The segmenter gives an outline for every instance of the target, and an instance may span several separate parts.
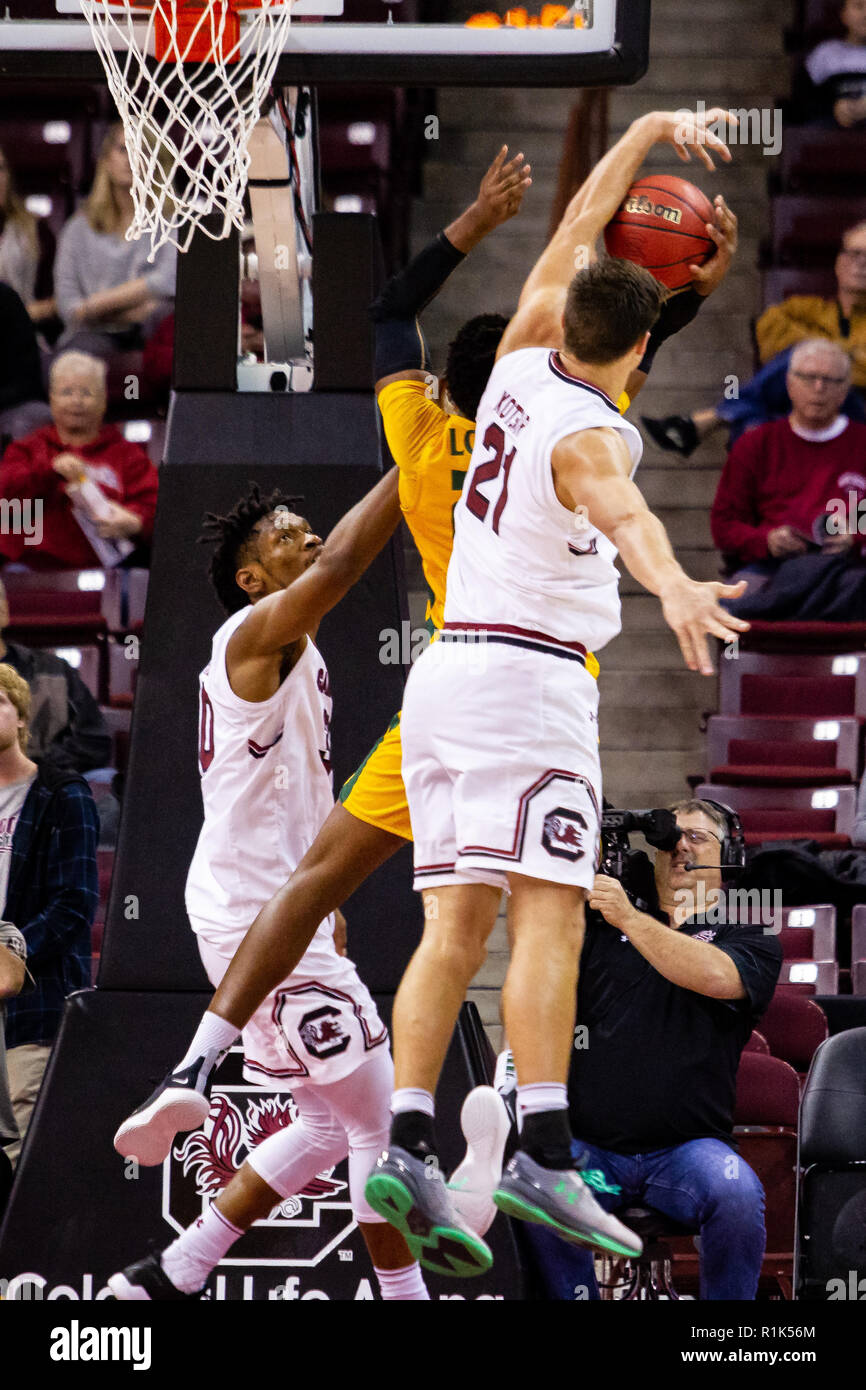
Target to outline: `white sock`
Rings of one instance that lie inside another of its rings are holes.
[[[416,1262],[406,1268],[395,1270],[382,1270],[374,1267],[383,1301],[397,1300],[408,1301],[430,1301],[430,1296],[425,1284],[419,1263]]]
[[[418,1111],[434,1118],[435,1111],[433,1095],[429,1091],[419,1088],[401,1088],[393,1092],[391,1103],[391,1111],[393,1115],[409,1111]]]
[[[211,1011],[206,1011],[198,1026],[188,1050],[175,1069],[182,1070],[193,1063],[198,1057],[227,1050],[235,1041],[239,1035],[239,1030],[233,1025]]]
[[[517,1101],[518,1127],[522,1129],[522,1124],[526,1115],[546,1111],[568,1108],[567,1089],[566,1084],[550,1083],[535,1083],[517,1087]]]
[[[198,1220],[189,1227],[162,1252],[161,1261],[164,1271],[179,1290],[185,1293],[196,1292],[202,1288],[209,1274],[243,1232],[226,1219],[212,1203]]]

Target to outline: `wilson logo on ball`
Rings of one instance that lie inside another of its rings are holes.
[[[639,196],[629,195],[622,205],[622,209],[627,212],[650,216],[653,215],[673,224],[679,224],[682,220],[682,209],[659,203],[654,204],[644,193]]]

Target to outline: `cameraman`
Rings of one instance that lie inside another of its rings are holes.
[[[576,1154],[584,1153],[583,1176],[608,1212],[635,1203],[646,1204],[700,1233],[700,1298],[754,1300],[765,1246],[764,1192],[754,1172],[733,1152],[732,1135],[737,1073],[741,1052],[775,988],[783,959],[778,937],[757,926],[728,924],[713,905],[722,886],[721,853],[728,830],[724,816],[708,803],[689,799],[672,806],[681,835],[673,852],[658,852],[654,871],[661,921],[634,907],[617,879],[598,874],[588,902],[602,917],[589,914],[578,989],[577,1019],[588,1031],[588,1043],[577,1031],[569,1078],[569,1106]],[[571,1300],[582,1286],[585,1297],[598,1297],[592,1254],[537,1226],[527,1227],[551,1298]]]

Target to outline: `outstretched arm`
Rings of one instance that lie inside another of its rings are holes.
[[[508,327],[497,355],[528,346],[557,346],[561,335],[561,320],[567,288],[576,271],[595,258],[595,242],[623,200],[650,148],[657,142],[671,143],[684,163],[690,161],[692,149],[707,168],[714,169],[712,153],[729,162],[731,155],[725,143],[709,127],[722,117],[735,124],[735,119],[718,107],[702,113],[674,112],[651,112],[632,123],[626,133],[599,162],[571,200],[557,230],[525,281],[516,313]]]
[[[397,490],[397,470],[393,467],[338,523],[330,534],[317,561],[287,588],[258,601],[230,639],[229,656],[235,670],[245,662],[276,656],[314,627],[360,577],[391,536],[400,518]]]
[[[736,586],[692,581],[677,562],[662,522],[651,512],[637,486],[629,479],[630,459],[628,449],[618,432],[609,428],[582,431],[566,437],[555,446],[552,459],[557,496],[567,507],[574,509],[615,544],[629,572],[647,589],[660,598],[666,622],[675,633],[688,669],[711,675],[713,668],[706,639],[708,633],[728,641],[749,628],[749,624],[728,614],[719,604],[719,599],[739,597],[746,589],[744,581]]]
[[[408,265],[389,280],[371,307],[371,316],[375,325],[377,393],[392,381],[411,379],[427,380],[429,376],[429,358],[418,316],[469,252],[487,235],[518,212],[524,195],[531,183],[530,170],[521,153],[506,162],[507,146],[503,146],[482,179],[477,196],[458,218],[437,235]]]

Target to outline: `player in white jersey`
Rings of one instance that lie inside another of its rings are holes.
[[[336,528],[326,547],[282,496],[251,493],[225,518],[210,517],[210,539],[218,541],[210,574],[229,616],[214,636],[210,660],[200,677],[199,757],[205,818],[187,880],[186,905],[209,979],[216,987],[256,913],[293,872],[333,807],[330,749],[331,701],[327,667],[312,638],[319,620],[364,569],[395,527],[398,515],[395,478],[389,475]],[[149,1255],[108,1281],[116,1296],[127,1301],[200,1296],[209,1272],[243,1231],[348,1154],[352,1207],[371,1254],[384,1298],[426,1299],[421,1272],[402,1239],[364,1201],[364,1182],[387,1131],[393,1072],[386,1029],[354,966],[335,947],[333,913],[322,922],[297,969],[268,995],[243,1030],[245,1079],[292,1091],[299,1119],[261,1143],[200,1219],[160,1254]],[[206,1089],[199,1086],[203,1058],[191,1057],[119,1128],[114,1147],[148,1165],[164,1161],[180,1115],[195,1128],[209,1113]],[[214,1038],[212,1051],[222,1051],[226,1039]]]
[[[404,1231],[428,1221],[441,1239],[460,1236],[482,1270],[491,1260],[483,1241],[471,1247],[443,1184],[428,1180],[437,1169],[433,1094],[465,990],[483,960],[504,887],[509,891],[512,957],[503,993],[504,1021],[517,1068],[520,1146],[502,1178],[495,1201],[507,1213],[544,1224],[568,1238],[622,1253],[639,1253],[641,1241],[598,1206],[573,1164],[566,1092],[586,891],[593,884],[600,827],[601,783],[597,737],[597,688],[585,665],[587,649],[603,647],[620,629],[615,557],[617,549],[630,572],[660,599],[690,668],[712,673],[705,635],[728,638],[747,628],[720,608],[719,598],[739,595],[742,587],[695,583],[679,567],[663,529],[630,479],[640,454],[640,437],[615,406],[639,366],[662,301],[662,289],[648,272],[623,260],[595,261],[594,242],[618,204],[592,175],[581,213],[554,238],[531,274],[502,342],[477,418],[475,449],[455,517],[455,543],[448,574],[443,635],[414,664],[402,708],[403,766],[415,844],[416,887],[425,894],[425,932],[398,991],[393,1014],[396,1079],[390,1144],[366,1185],[371,1205]],[[623,172],[643,159],[648,135],[693,149],[713,168],[709,147],[729,158],[726,147],[705,129],[718,111],[686,121],[682,113],[654,113],[637,124]]]

